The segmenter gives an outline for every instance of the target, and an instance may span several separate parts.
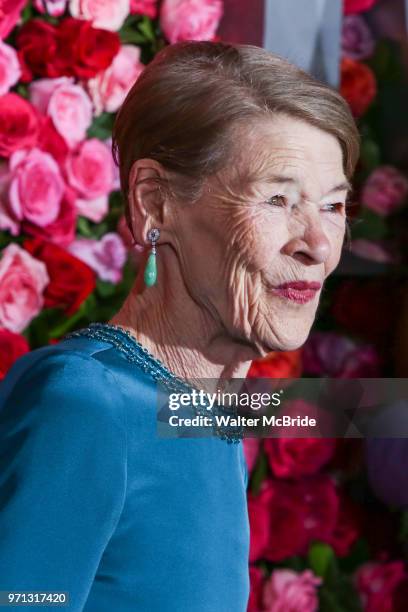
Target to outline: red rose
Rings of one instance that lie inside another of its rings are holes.
[[[4,378],[7,372],[14,362],[21,356],[31,350],[25,337],[17,333],[12,332],[6,329],[0,329],[0,379]]]
[[[248,603],[247,612],[259,612],[262,607],[262,593],[264,577],[262,570],[259,568],[254,566],[250,566],[249,570],[250,584],[250,593]]]
[[[260,493],[256,496],[248,493],[248,508],[250,524],[250,562],[263,558],[275,562],[281,561],[291,556],[306,553],[310,544],[314,540],[326,541],[333,532],[338,519],[339,501],[337,491],[333,480],[328,475],[318,475],[293,482],[270,479],[265,480],[262,484]]]
[[[8,157],[15,151],[20,149],[33,147],[37,142],[39,127],[38,116],[36,111],[32,105],[20,96],[14,93],[8,93],[0,97],[0,156]]]
[[[300,376],[302,371],[301,364],[301,348],[293,351],[279,352],[272,352],[264,358],[253,361],[249,370],[247,376],[251,378],[296,378]]]
[[[65,248],[73,241],[75,237],[77,213],[75,206],[75,195],[73,191],[67,188],[63,198],[58,216],[54,221],[46,226],[41,227],[25,220],[22,225],[23,231],[33,236],[37,236],[54,243]]]
[[[58,53],[57,48],[57,31],[54,26],[40,19],[32,19],[25,23],[18,33],[16,40],[16,44],[22,69],[21,81],[26,82],[30,82],[34,76],[38,76],[54,78],[62,75],[56,68],[54,63]]]
[[[61,167],[64,167],[69,150],[66,141],[55,128],[52,120],[50,116],[42,116],[40,119],[40,133],[38,143],[39,148],[44,151],[51,154]]]
[[[304,476],[315,474],[326,463],[331,459],[334,453],[336,445],[336,440],[329,438],[268,438],[264,440],[264,448],[267,455],[272,472],[278,478],[285,478],[298,479]]]
[[[366,65],[356,60],[344,57],[341,61],[341,81],[340,90],[341,94],[349,104],[353,114],[356,117],[363,115],[375,97],[377,92],[376,80],[373,71]]]
[[[336,523],[332,532],[325,541],[332,546],[335,552],[338,557],[344,557],[348,555],[351,548],[360,535],[362,520],[362,515],[361,506],[357,505],[348,497],[342,492],[339,497],[339,509]]]
[[[110,66],[113,59],[120,49],[120,40],[117,33],[93,27],[89,21],[70,18],[65,19],[56,27],[38,19],[32,19],[21,28],[17,38],[17,45],[21,62],[23,67],[23,75],[22,80],[28,81],[32,80],[33,75],[52,78],[63,76],[72,76],[82,79],[88,79]]]
[[[344,15],[354,14],[369,10],[376,2],[376,0],[344,0]]]
[[[88,79],[94,76],[99,72],[109,67],[120,48],[120,40],[117,33],[93,27],[89,21],[79,20],[72,18],[66,18],[61,23],[58,34],[58,56],[64,67],[63,75],[74,76],[81,79]]]
[[[408,575],[397,585],[393,593],[392,598],[392,608],[393,612],[406,612],[407,603],[408,599]]]
[[[333,295],[331,311],[336,321],[349,331],[359,335],[364,339],[377,344],[388,344],[393,329],[399,301],[394,284],[386,279],[377,279],[366,281],[352,279],[342,282]],[[369,303],[371,308],[366,308]]]
[[[253,562],[263,557],[269,540],[271,523],[270,518],[270,503],[272,492],[269,480],[262,483],[261,491],[255,497],[252,493],[248,492],[248,510],[250,525],[250,545],[249,560]]]
[[[44,292],[44,307],[63,307],[66,315],[70,316],[76,312],[82,303],[95,288],[95,274],[91,268],[61,247],[38,238],[24,240],[23,247],[35,257],[46,264],[50,280]]]

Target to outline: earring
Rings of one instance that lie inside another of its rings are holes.
[[[156,243],[160,235],[160,232],[158,228],[152,228],[148,233],[148,238],[151,242],[152,248],[147,261],[144,273],[144,281],[147,286],[152,286],[156,283],[157,277],[156,252]]]

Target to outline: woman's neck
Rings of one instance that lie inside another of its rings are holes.
[[[245,378],[251,362],[257,355],[252,347],[231,337],[212,313],[194,300],[188,291],[171,256],[164,259],[163,247],[158,254],[158,283],[150,288],[143,285],[144,261],[132,289],[120,310],[110,319],[110,323],[116,324],[130,331],[147,350],[162,362],[168,369],[181,378],[198,381],[206,379],[205,387],[209,386],[209,378],[216,388],[223,386],[223,379]]]

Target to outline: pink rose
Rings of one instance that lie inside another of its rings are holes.
[[[333,332],[313,332],[304,346],[302,356],[305,373],[309,374],[330,376],[340,378],[379,377],[381,370],[381,359],[373,346],[364,344],[357,344],[351,339]]]
[[[322,583],[322,579],[314,575],[311,570],[305,570],[300,574],[288,569],[275,569],[272,573],[271,577],[266,581],[263,592],[263,608],[264,612],[314,612],[318,610],[318,606],[317,587]]]
[[[9,204],[14,218],[18,221],[26,220],[36,225],[43,227],[53,222],[58,216],[65,187],[58,165],[51,155],[36,148],[29,150],[16,151],[10,158],[10,171]]]
[[[14,48],[0,41],[0,95],[6,94],[18,81],[20,79],[21,73],[20,65],[17,54]]]
[[[187,40],[210,40],[214,37],[223,13],[223,4],[221,0],[164,0],[161,6],[160,13],[160,21],[161,29],[170,43],[174,43]]]
[[[61,77],[54,79],[40,79],[31,83],[29,87],[30,97],[32,103],[42,114],[46,114],[50,116],[56,129],[71,148],[85,138],[86,132],[92,121],[92,104],[90,98],[81,86],[74,83],[73,77]]]
[[[360,257],[380,263],[396,263],[397,259],[389,250],[385,242],[377,241],[373,241],[365,239],[354,239],[351,244],[351,252]]]
[[[108,195],[104,195],[91,199],[86,199],[78,197],[76,198],[75,203],[76,210],[78,215],[83,216],[92,221],[98,223],[108,214],[109,208],[109,200]]]
[[[251,472],[255,466],[259,453],[261,442],[260,438],[247,438],[243,440],[243,445],[244,453],[247,464],[248,472]]]
[[[392,213],[401,207],[408,194],[408,179],[395,168],[391,166],[380,166],[374,170],[368,178],[363,188],[361,196],[361,200],[364,205],[378,214],[382,216],[386,216]]]
[[[123,24],[130,11],[130,7],[129,0],[70,0],[69,5],[69,9],[72,16],[78,19],[88,20],[92,22],[93,27],[113,31],[119,30]]]
[[[61,247],[66,248],[71,244],[75,237],[77,214],[75,204],[75,196],[74,191],[67,187],[62,200],[58,216],[53,222],[43,227],[25,221],[23,224],[23,230],[30,235],[40,237]]]
[[[71,151],[67,158],[65,168],[68,182],[78,195],[85,199],[94,199],[108,194],[112,190],[113,182],[113,161],[111,152],[105,144],[96,138],[92,138],[82,142],[77,148]]]
[[[10,174],[7,162],[1,162],[0,165],[0,230],[7,230],[14,236],[18,236],[20,228],[20,223],[18,219],[16,219],[10,207],[9,199],[8,195],[10,182]]]
[[[344,18],[342,28],[342,52],[343,56],[351,58],[355,60],[362,60],[371,56],[374,52],[375,42],[372,34],[364,18],[359,15],[349,15]]]
[[[3,251],[0,261],[0,325],[9,330],[18,333],[22,331],[41,310],[43,306],[43,292],[49,281],[49,278],[45,264],[36,259],[18,245],[11,242]]]
[[[157,17],[158,8],[157,6],[158,0],[130,0],[130,10],[131,14],[136,14],[145,15],[152,19]]]
[[[27,3],[27,0],[2,0],[0,8],[0,38],[5,39],[17,23],[20,17],[20,14],[22,10]]]
[[[355,574],[354,578],[355,584],[360,596],[364,612],[393,612],[393,604],[392,599],[393,593],[397,586],[405,578],[404,563],[401,561],[394,561],[381,563],[375,562],[369,562],[359,567]]]
[[[43,14],[48,14],[54,17],[58,17],[64,14],[67,4],[67,0],[34,0],[34,5],[37,11]]]
[[[113,283],[118,283],[122,278],[122,269],[126,261],[127,255],[126,249],[119,235],[113,232],[104,235],[101,240],[89,239],[81,238],[76,240],[69,246],[68,251],[89,265],[97,274],[100,279],[106,281]]]
[[[95,114],[98,115],[104,111],[113,113],[117,111],[122,104],[128,92],[143,70],[144,66],[140,61],[140,48],[134,45],[123,45],[108,69],[99,73],[95,78],[88,80],[88,90],[95,108]]]

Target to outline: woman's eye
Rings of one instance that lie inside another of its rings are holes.
[[[274,195],[267,200],[265,201],[269,204],[280,207],[285,206],[285,200],[284,196],[280,195]]]
[[[328,203],[323,206],[323,210],[336,213],[337,212],[342,212],[345,208],[345,204],[342,202],[339,202],[335,203]]]

